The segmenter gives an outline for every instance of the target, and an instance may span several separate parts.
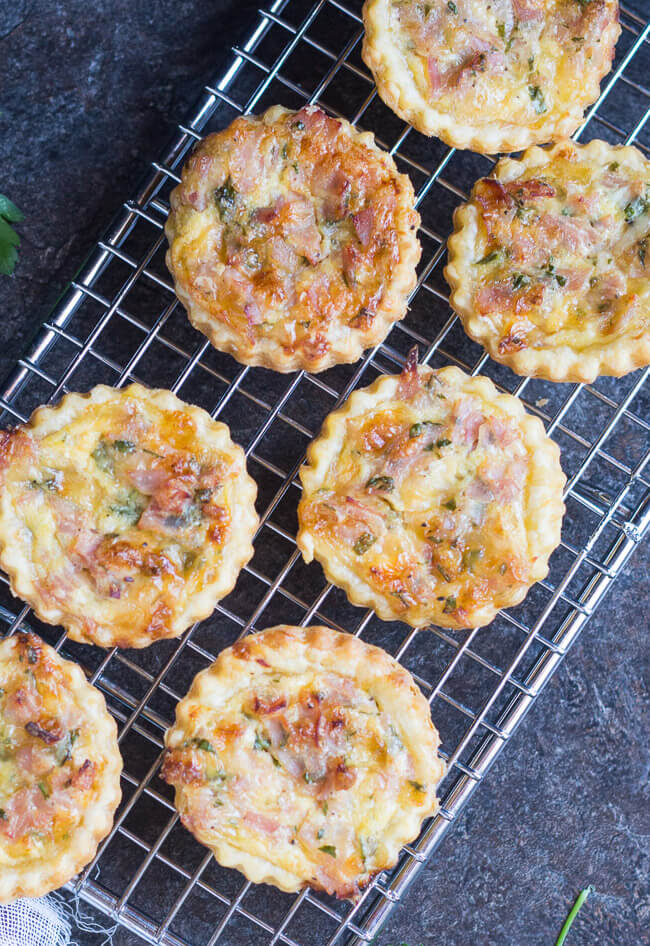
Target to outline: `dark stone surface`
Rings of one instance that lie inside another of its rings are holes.
[[[647,705],[648,551],[643,549],[590,624],[422,877],[378,939],[381,946],[402,943],[427,946],[551,946],[578,890],[590,882],[597,888],[571,931],[570,946],[592,946],[596,942],[629,946],[645,943],[650,922],[648,883],[648,720]],[[20,264],[14,280],[2,279],[3,320],[0,329],[0,375],[4,375],[112,215],[171,134],[170,116],[181,120],[205,80],[218,72],[230,44],[246,32],[257,4],[250,1],[205,3],[197,0],[114,0],[111,4],[87,0],[18,0],[0,6],[0,123],[1,187],[26,213]],[[139,939],[121,929],[114,938],[115,946],[135,946]],[[89,933],[78,932],[77,941],[88,946],[100,941]]]

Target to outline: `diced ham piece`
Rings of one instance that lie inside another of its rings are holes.
[[[333,155],[328,155],[314,166],[311,178],[311,190],[314,196],[323,201],[323,215],[326,221],[333,222],[343,219],[348,212],[348,207],[351,190],[351,183],[341,169],[337,160]]]
[[[231,150],[230,165],[231,178],[234,189],[239,192],[247,193],[253,190],[264,176],[265,164],[265,153],[260,146],[262,139],[266,133],[265,125],[247,121],[245,134],[236,133],[237,146]]]
[[[284,238],[279,236],[270,238],[268,245],[269,258],[272,264],[288,271],[289,272],[293,271],[297,264],[297,255],[294,249],[288,244]]]
[[[40,747],[34,743],[30,743],[22,746],[16,751],[15,757],[17,765],[22,771],[28,774],[38,776],[45,774],[51,768],[52,764],[51,752],[49,752],[44,747]]]
[[[52,811],[48,802],[37,785],[18,789],[3,805],[4,818],[0,820],[0,833],[4,833],[10,840],[16,840],[28,832],[46,830],[52,823]]]
[[[264,321],[264,318],[258,304],[253,300],[244,306],[244,313],[249,331],[249,338],[253,343],[256,337],[253,330],[253,326],[260,324]]]
[[[399,393],[402,398],[409,399],[415,396],[421,388],[421,382],[418,367],[418,350],[416,345],[409,352],[404,368],[400,375],[399,384]]]
[[[427,64],[429,81],[432,92],[438,92],[442,87],[443,81],[437,58],[430,56],[427,59]]]
[[[488,448],[493,446],[506,447],[513,443],[516,438],[516,434],[512,427],[499,418],[494,416],[488,418],[481,426],[479,432],[478,442],[481,447]]]
[[[467,497],[479,503],[486,503],[490,502],[494,499],[494,495],[489,485],[479,478],[476,478],[469,484],[466,490]]]
[[[544,3],[539,0],[513,0],[513,12],[515,19],[522,23],[528,23],[537,20],[541,20],[544,16]]]
[[[268,835],[274,835],[284,827],[281,824],[277,819],[269,817],[258,812],[248,811],[244,816],[243,820],[248,826]]]
[[[321,258],[321,235],[316,223],[313,205],[307,199],[296,199],[288,203],[283,214],[283,228],[287,241],[299,255],[306,257],[310,264],[315,265]]]
[[[330,142],[338,135],[341,127],[340,121],[329,116],[321,109],[317,106],[312,105],[304,107],[296,113],[295,117],[290,121],[293,128],[301,121],[304,126],[304,130],[317,137],[325,143]]]
[[[572,253],[585,254],[591,251],[600,238],[596,230],[585,220],[580,220],[566,216],[558,216],[550,214],[542,214],[536,225],[542,233],[542,243],[546,237],[546,250],[552,252],[553,246],[556,245],[563,249],[569,249]]]
[[[358,213],[353,215],[352,219],[354,228],[359,240],[365,248],[369,245],[374,228],[374,212],[372,207],[367,207]]]
[[[79,769],[73,774],[70,780],[70,784],[75,788],[84,791],[92,787],[97,767],[95,763],[88,759],[86,759]]]
[[[18,725],[24,725],[30,721],[38,718],[43,706],[41,698],[35,687],[25,686],[19,688],[11,693],[5,698],[3,711],[9,721]]]
[[[478,410],[474,406],[470,400],[463,399],[458,406],[455,421],[455,427],[453,432],[453,436],[456,441],[466,445],[471,448],[475,447],[478,441],[479,431],[485,420],[484,415]]]
[[[525,459],[521,458],[513,461],[490,464],[482,472],[482,478],[493,492],[496,499],[502,503],[511,502],[519,496],[526,479],[527,471],[527,463]]]

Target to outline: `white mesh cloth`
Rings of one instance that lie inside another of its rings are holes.
[[[108,929],[86,914],[78,898],[66,899],[61,893],[55,893],[43,898],[33,899],[24,898],[7,905],[0,905],[0,946],[88,946],[110,946],[116,926]],[[82,932],[93,935],[83,937],[78,944],[73,938],[73,931]]]
[[[0,908],[0,946],[69,946],[71,938],[71,925],[60,903],[48,897],[36,899],[20,899]]]

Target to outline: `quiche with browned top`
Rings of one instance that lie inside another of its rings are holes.
[[[519,373],[560,381],[592,382],[599,374],[619,376],[650,363],[650,163],[637,148],[612,146],[596,139],[583,146],[567,140],[550,149],[530,148],[519,160],[501,159],[492,176],[476,182],[469,202],[456,209],[455,230],[449,241],[449,262],[444,273],[452,289],[451,302],[469,335],[487,348],[491,356]]]
[[[376,146],[372,134],[359,132],[345,120],[332,118],[313,105],[294,113],[276,105],[260,116],[241,116],[226,129],[202,140],[183,169],[182,180],[171,196],[171,210],[165,230],[170,244],[166,261],[191,322],[217,347],[246,364],[261,365],[283,372],[302,369],[317,373],[334,364],[357,361],[364,349],[382,342],[393,323],[405,316],[408,295],[416,283],[415,267],[420,256],[413,188],[407,175],[399,173],[391,156]]]
[[[431,720],[429,706],[407,671],[385,652],[350,635],[324,628],[279,626],[247,637],[221,653],[215,663],[196,677],[188,695],[178,704],[175,725],[168,731],[162,777],[175,787],[175,802],[185,826],[212,851],[221,865],[238,868],[252,881],[294,891],[309,886],[343,898],[355,897],[377,872],[395,865],[401,846],[416,837],[423,821],[437,810],[436,787],[445,770],[437,754],[439,739]]]
[[[12,592],[27,601],[44,622],[63,625],[73,639],[103,646],[143,647],[160,638],[178,636],[190,625],[210,614],[218,601],[233,588],[240,569],[252,556],[252,538],[258,522],[254,507],[256,486],[246,472],[244,452],[230,440],[228,428],[197,407],[186,404],[168,392],[134,384],[120,390],[100,385],[87,394],[69,394],[55,407],[38,408],[29,423],[0,433],[0,564],[10,574]]]
[[[352,603],[373,608],[383,620],[400,619],[416,627],[432,624],[456,628],[483,626],[493,620],[498,609],[520,603],[533,583],[547,575],[549,556],[560,540],[564,481],[557,445],[546,436],[541,420],[527,414],[518,398],[497,392],[489,378],[468,376],[454,366],[436,370],[417,366],[413,351],[401,376],[383,376],[368,388],[354,392],[343,407],[329,415],[318,438],[310,446],[300,476],[303,485],[297,541],[306,561],[319,560],[329,580],[344,589]]]
[[[66,660],[33,634],[18,633],[0,643],[0,904],[22,896],[40,896],[66,883],[93,858],[100,840],[109,832],[120,796],[121,757],[118,749],[116,726],[99,691],[88,683],[78,665]]]
[[[452,146],[487,153],[515,150],[571,135],[582,121],[584,109],[598,97],[600,79],[609,72],[619,31],[618,0],[464,0],[366,0],[363,10],[365,30],[363,57],[374,76],[379,94],[390,108],[424,134],[438,136]]]

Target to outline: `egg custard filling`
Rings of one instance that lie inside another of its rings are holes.
[[[232,589],[239,570],[252,555],[251,539],[258,521],[254,509],[255,485],[246,473],[243,453],[230,439],[228,429],[200,409],[186,404],[169,393],[132,385],[120,390],[98,385],[87,395],[67,395],[57,407],[38,409],[28,424],[0,433],[0,562],[9,574],[13,591],[31,604],[43,621],[63,624],[73,639],[109,646],[142,647],[159,638],[178,635],[193,622],[209,615],[218,600]]]
[[[120,797],[119,780],[122,766],[117,744],[115,723],[107,712],[102,695],[87,683],[80,667],[62,658],[33,634],[20,633],[0,643],[0,904],[21,896],[39,896],[65,883],[93,857],[99,840],[107,833]]]
[[[341,409],[328,416],[319,437],[311,445],[300,473],[304,491],[299,507],[298,545],[306,561],[317,558],[331,581],[345,589],[352,603],[372,607],[384,620],[401,619],[414,626],[433,624],[461,628],[489,624],[498,609],[520,602],[532,584],[547,574],[549,555],[558,543],[563,512],[562,490],[564,482],[557,446],[546,436],[541,421],[526,414],[519,399],[498,393],[489,378],[469,377],[456,368],[432,369],[417,366],[413,352],[402,375],[382,377],[368,388],[355,392]]]
[[[363,349],[382,341],[393,323],[405,316],[408,293],[414,288],[420,249],[415,233],[419,221],[409,176],[399,173],[391,156],[377,148],[372,134],[360,132],[344,120],[332,118],[314,105],[293,112],[276,105],[260,116],[245,116],[200,143],[183,169],[182,182],[173,192],[166,231],[170,246],[166,261],[191,322],[219,349],[229,352],[240,361],[288,372],[300,368],[315,372],[339,362],[357,361]]]
[[[619,30],[617,0],[463,0],[367,0],[362,11],[366,33],[363,49],[364,60],[374,74],[380,96],[395,112],[425,134],[436,135],[451,145],[488,153],[513,150],[571,135],[580,123],[585,108],[597,98],[600,79],[609,71]]]
[[[495,359],[510,365],[516,372],[560,380],[592,381],[599,373],[619,375],[650,362],[650,162],[634,147],[614,147],[596,139],[585,146],[565,141],[549,149],[531,148],[518,160],[502,159],[491,176],[476,182],[469,202],[456,210],[454,235],[450,239],[446,276],[453,290],[451,300],[470,336],[484,345]]]
[[[375,873],[395,864],[401,845],[417,836],[422,821],[437,809],[435,788],[445,769],[437,755],[438,735],[431,721],[428,704],[405,669],[386,653],[351,636],[322,627],[303,628],[279,626],[248,637],[221,653],[214,665],[197,676],[187,697],[178,705],[175,725],[166,736],[167,753],[161,775],[176,788],[176,804],[184,824],[200,841],[212,849],[221,865],[239,868],[251,881],[271,883],[290,892],[308,885],[339,897],[354,897]]]

